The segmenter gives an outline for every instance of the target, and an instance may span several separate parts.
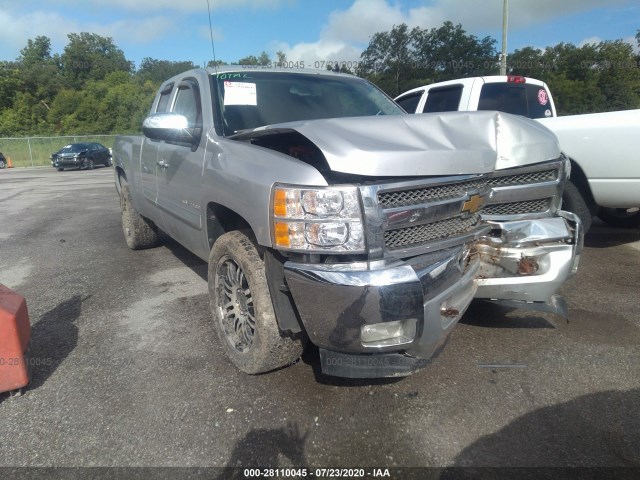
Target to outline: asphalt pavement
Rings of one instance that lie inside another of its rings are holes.
[[[0,394],[0,467],[309,467],[387,467],[640,467],[640,230],[616,230],[597,222],[587,237],[579,273],[561,289],[569,304],[570,319],[474,303],[455,330],[444,352],[429,366],[406,378],[358,381],[322,376],[317,353],[310,349],[299,363],[269,374],[251,377],[236,370],[223,354],[211,323],[207,297],[206,264],[170,239],[154,250],[132,251],[125,245],[111,168],[57,172],[53,169],[0,170],[0,281],[26,297],[32,325],[32,384],[21,398]]]

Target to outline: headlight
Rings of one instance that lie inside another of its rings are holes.
[[[272,194],[272,230],[274,247],[292,251],[339,253],[363,253],[365,248],[362,219],[358,190],[354,187],[307,188],[291,186],[275,185]]]

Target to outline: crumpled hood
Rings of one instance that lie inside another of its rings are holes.
[[[524,117],[492,111],[475,112],[452,112],[432,114],[356,117],[302,121],[267,126],[239,134],[233,137],[244,140],[292,130],[304,135],[322,151],[332,171],[367,176],[422,176],[437,175],[478,174],[555,159],[560,156],[559,144],[554,134],[545,127]]]

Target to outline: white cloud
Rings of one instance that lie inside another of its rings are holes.
[[[120,44],[132,42],[139,43],[148,43],[164,36],[175,29],[174,23],[171,18],[160,16],[144,18],[134,18],[107,23],[79,23],[68,19],[55,12],[47,11],[36,11],[21,15],[12,16],[5,12],[0,12],[0,42],[4,49],[17,51],[26,45],[28,39],[37,36],[46,36],[50,38],[54,52],[61,52],[63,47],[68,43],[67,33],[86,31],[108,37],[113,37],[116,44]]]
[[[601,37],[596,36],[592,36],[585,39],[578,43],[578,46],[581,47],[586,46],[584,45],[598,44],[603,41]]]
[[[323,26],[319,41],[308,43],[299,43],[292,46],[285,43],[276,44],[276,48],[286,52],[288,60],[303,61],[308,65],[315,65],[315,62],[329,61],[352,64],[360,59],[360,55],[372,35],[377,32],[390,30],[396,24],[407,23],[410,27],[423,26],[428,22],[434,25],[441,24],[444,19],[440,17],[437,11],[427,7],[411,9],[405,14],[398,4],[392,5],[386,0],[355,0],[347,10],[337,10],[330,13],[327,23]]]

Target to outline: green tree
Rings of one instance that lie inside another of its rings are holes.
[[[142,61],[135,75],[143,82],[150,81],[159,85],[163,82],[172,77],[186,71],[197,67],[192,61],[176,61],[160,60],[147,57],[142,60]]]
[[[68,34],[69,42],[65,47],[61,59],[63,74],[72,88],[81,88],[88,80],[103,80],[107,74],[118,71],[131,73],[133,69],[133,64],[125,58],[123,51],[115,45],[112,38],[85,32],[79,34],[73,33]]]
[[[265,66],[271,65],[271,61],[270,57],[267,52],[263,51],[258,57],[251,55],[243,58],[238,61],[239,65]]]
[[[422,71],[421,76],[432,77],[436,82],[465,77],[498,74],[498,57],[496,47],[496,40],[488,36],[481,39],[467,33],[460,24],[455,25],[447,20],[441,27],[428,30],[415,29],[412,33],[414,44],[416,65]]]
[[[360,56],[362,61],[357,70],[358,75],[367,77],[389,93],[394,96],[405,90],[412,80],[414,72],[413,64],[415,56],[412,47],[412,37],[416,30],[410,33],[407,25],[403,23],[392,28],[390,32],[378,32],[374,34],[367,47]]]
[[[59,56],[51,54],[51,42],[49,38],[44,36],[39,36],[34,39],[29,39],[26,47],[21,50],[21,55],[17,60],[18,69],[21,86],[21,91],[28,92],[38,100],[46,104],[50,103],[61,88],[63,84],[59,62]]]
[[[0,113],[4,110],[12,107],[16,96],[17,92],[24,90],[24,85],[20,76],[20,72],[17,64],[13,62],[4,62],[0,62]]]

